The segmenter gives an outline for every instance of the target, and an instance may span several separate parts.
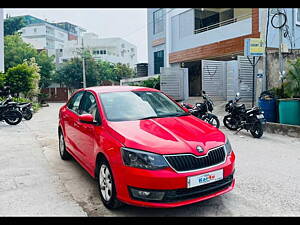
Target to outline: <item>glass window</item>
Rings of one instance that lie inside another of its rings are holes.
[[[187,115],[184,110],[166,96],[160,92],[142,91],[131,91],[127,92],[116,92],[106,93],[100,94],[101,101],[107,118],[110,121],[120,121],[139,120],[144,119],[150,117],[165,117],[180,116]]]
[[[153,13],[153,30],[154,34],[155,34],[159,33],[163,31],[163,9],[160,9],[158,10]]]
[[[296,24],[299,25],[300,25],[300,8],[297,8],[296,11],[297,12],[296,15]]]
[[[80,109],[80,114],[92,114],[96,121],[100,121],[100,118],[98,109],[96,99],[92,93],[88,92],[86,92],[83,97],[81,102]]]
[[[79,114],[79,107],[81,99],[84,93],[83,91],[76,93],[69,101],[67,105],[68,108],[73,111]]]
[[[162,50],[160,51],[154,52],[154,74],[160,74],[160,67],[164,67],[164,50]]]

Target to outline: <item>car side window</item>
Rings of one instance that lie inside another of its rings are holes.
[[[79,113],[79,110],[80,102],[83,96],[84,92],[82,91],[83,92],[79,92],[74,95],[67,106],[69,109],[77,113]]]
[[[100,122],[100,117],[97,105],[96,99],[92,93],[88,92],[86,92],[83,97],[82,102],[80,106],[80,111],[79,109],[80,114],[92,114],[96,121],[99,122]]]

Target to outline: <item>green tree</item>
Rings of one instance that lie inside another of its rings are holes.
[[[78,89],[83,87],[83,70],[82,59],[77,57],[75,57],[68,61],[63,63],[57,70],[56,72],[55,81],[61,84],[63,84],[70,88]],[[97,77],[99,77],[99,71],[98,66],[95,60],[89,55],[88,54],[85,58],[85,71],[87,88],[88,87],[97,85]]]
[[[5,82],[6,74],[5,73],[1,73],[0,71],[0,89],[1,89],[5,86]]]
[[[26,24],[23,18],[21,17],[10,17],[4,20],[4,36],[9,35],[14,35],[17,31],[26,26]]]
[[[134,76],[135,74],[134,70],[132,69],[126,64],[117,63],[116,65],[115,63],[114,71],[113,71],[115,75],[116,81],[120,81],[122,79],[130,78]]]
[[[20,35],[16,34],[17,35],[9,35],[4,37],[4,50],[5,72],[10,68],[14,67],[24,62],[24,60],[28,60],[32,58],[35,58],[38,65],[39,65],[41,78],[39,85],[41,88],[48,87],[53,79],[55,68],[54,60],[54,56],[49,57],[45,51],[38,52],[35,48],[29,44],[23,41]]]
[[[40,68],[40,74],[41,78],[39,83],[39,87],[42,88],[46,88],[50,85],[54,78],[54,75],[56,67],[54,63],[54,56],[51,56],[49,57],[46,51],[41,51],[36,57],[36,61]]]
[[[31,97],[36,94],[37,94],[38,90],[38,84],[40,77],[39,71],[40,71],[39,67],[38,66],[35,62],[35,58],[33,58],[28,61],[29,60],[25,60],[23,63],[11,68],[9,68],[6,74],[5,81],[5,85],[9,86],[12,94],[17,94],[18,97],[20,93],[22,93],[27,97]]]
[[[286,78],[284,92],[290,97],[300,97],[300,58],[298,58],[294,61],[289,61],[289,69]]]
[[[134,76],[134,70],[129,67],[128,65],[120,63],[112,63],[105,61],[100,60],[98,62],[100,73],[100,77],[98,77],[98,83],[100,83],[105,80],[109,80],[113,81],[120,82],[121,79],[124,79],[129,78]]]

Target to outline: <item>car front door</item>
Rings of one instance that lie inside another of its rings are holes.
[[[80,148],[79,148],[77,139],[79,134],[78,131],[79,125],[78,121],[79,113],[79,108],[81,101],[82,98],[84,94],[84,91],[83,91],[76,93],[72,98],[67,105],[67,109],[65,113],[64,114],[63,118],[65,122],[65,135],[66,145],[79,161],[81,161],[84,159],[84,155]]]
[[[78,135],[77,142],[78,148],[80,148],[83,154],[84,158],[84,163],[86,167],[88,167],[89,171],[93,169],[94,161],[94,153],[96,141],[96,138],[99,138],[99,135],[101,135],[101,131],[99,134],[99,129],[101,129],[101,121],[97,104],[95,96],[91,92],[87,91],[86,91],[83,97],[80,106],[80,110],[79,108],[80,115],[85,114],[92,114],[94,118],[94,124],[88,124],[83,122],[79,122],[78,126]]]

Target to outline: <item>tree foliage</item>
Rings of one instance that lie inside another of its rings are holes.
[[[9,35],[14,35],[17,31],[26,26],[26,24],[23,18],[21,17],[10,17],[4,20],[4,36]]]
[[[290,97],[300,97],[300,58],[296,58],[298,59],[294,61],[295,62],[289,61],[289,69],[286,77],[285,86],[284,90],[286,94]]]
[[[4,87],[5,83],[6,74],[5,73],[1,73],[0,71],[0,89],[2,89]]]
[[[38,84],[40,77],[39,71],[41,71],[36,63],[34,58],[33,58],[29,60],[25,60],[23,63],[11,68],[9,68],[6,74],[5,79],[5,85],[9,86],[12,94],[17,94],[18,96],[21,92],[22,93],[27,97],[31,97],[36,94],[37,94],[38,90]]]
[[[5,72],[10,68],[17,66],[19,64],[23,64],[24,60],[28,60],[35,57],[36,62],[40,68],[40,73],[41,77],[39,85],[41,88],[48,87],[53,79],[55,68],[54,60],[54,56],[49,57],[46,51],[41,51],[39,52],[29,44],[24,42],[20,36],[21,35],[9,35],[4,37],[4,50]]]
[[[93,59],[91,55],[85,52],[85,67],[86,75],[87,87],[94,86],[102,85],[103,81],[113,81],[118,82],[122,79],[127,78],[134,76],[134,70],[127,65],[119,63],[115,64],[107,61],[97,61]],[[66,85],[68,87],[76,89],[83,87],[82,83],[83,81],[83,74],[82,59],[76,57],[64,63],[56,72],[56,82]]]

